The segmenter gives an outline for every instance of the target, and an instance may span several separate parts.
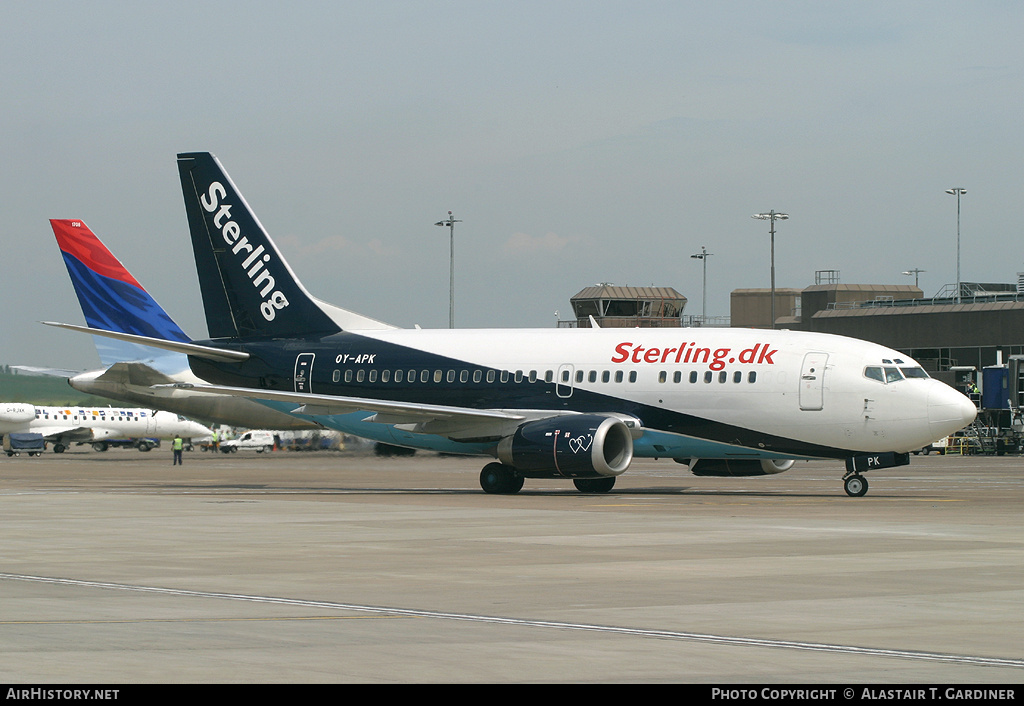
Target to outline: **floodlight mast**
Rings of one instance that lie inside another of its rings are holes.
[[[448,219],[434,223],[435,226],[447,226],[450,230],[450,279],[449,328],[454,328],[454,224],[463,221],[453,218],[452,211],[448,211]]]
[[[959,304],[961,300],[961,292],[960,245],[961,241],[960,234],[960,211],[961,213],[960,200],[962,195],[966,194],[966,188],[957,187],[948,189],[944,192],[951,195],[956,195],[957,199],[957,252],[956,275],[956,284],[955,303]]]
[[[902,272],[901,274],[915,277],[915,287],[919,287],[919,274],[927,271],[919,268],[915,268]]]
[[[754,214],[751,218],[770,221],[771,259],[771,327],[773,330],[776,326],[775,278],[775,229],[774,225],[776,220],[787,220],[790,215],[783,213],[778,213],[773,210],[765,213]]]
[[[706,246],[702,246],[701,252],[696,254],[691,255],[691,258],[702,260],[703,266],[703,280],[702,303],[702,311],[701,324],[702,326],[706,324],[706,304],[707,258],[713,255],[712,253],[707,253]]]

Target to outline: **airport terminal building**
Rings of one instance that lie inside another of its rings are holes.
[[[926,297],[917,285],[840,284],[838,270],[817,271],[814,284],[805,288],[775,288],[775,327],[836,334],[872,341],[898,350],[919,361],[931,375],[960,387],[970,379],[982,384],[983,370],[1017,361],[1024,370],[1024,274],[1018,284],[961,282],[958,297],[955,286],[948,286],[935,297]],[[683,314],[688,299],[670,287],[620,287],[604,284],[585,288],[571,298],[575,320],[558,322],[560,326],[587,327],[593,322],[602,327],[722,326],[772,328],[771,289],[736,289],[731,294],[730,317],[705,317]],[[1024,399],[1024,380],[1020,385]]]
[[[813,285],[801,290],[776,290],[776,327],[837,334],[868,340],[899,350],[916,359],[931,373],[942,373],[954,368],[972,367],[979,371],[987,367],[1005,364],[1011,357],[1024,354],[1024,292],[1011,284],[962,283],[959,298],[951,291],[948,296],[925,298],[921,290],[911,285],[852,285],[833,282]],[[732,295],[732,326],[771,327],[770,290],[735,290]]]

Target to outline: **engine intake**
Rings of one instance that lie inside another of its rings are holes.
[[[624,472],[630,464],[633,456],[632,432],[622,420],[598,415],[567,415],[523,424],[510,436],[499,442],[497,456],[502,463],[514,467],[523,476],[538,478],[590,478],[616,476]]]

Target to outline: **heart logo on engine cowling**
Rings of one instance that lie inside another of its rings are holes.
[[[584,436],[582,435],[569,438],[568,442],[571,450],[575,453],[579,453],[588,451],[593,441],[593,435],[588,435]]]

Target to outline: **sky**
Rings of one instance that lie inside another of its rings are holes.
[[[571,317],[570,296],[592,284],[673,286],[689,299],[686,313],[701,314],[702,264],[689,256],[707,247],[707,314],[728,315],[732,289],[770,286],[768,223],[750,217],[774,209],[791,217],[776,225],[776,286],[809,287],[817,270],[837,270],[847,284],[914,284],[903,272],[917,267],[927,297],[957,278],[957,203],[945,190],[961,186],[961,280],[1014,283],[1024,267],[1020,220],[1024,151],[1024,4],[1011,1],[846,2],[420,1],[90,3],[6,0],[0,4],[0,363],[82,369],[100,367],[90,337],[40,325],[39,321],[85,322],[47,219],[82,218],[192,338],[207,337],[175,161],[178,152],[211,151],[224,166],[307,289],[326,301],[402,327],[449,325],[449,230],[433,226],[453,211],[455,226],[455,323],[457,327],[549,327]]]

